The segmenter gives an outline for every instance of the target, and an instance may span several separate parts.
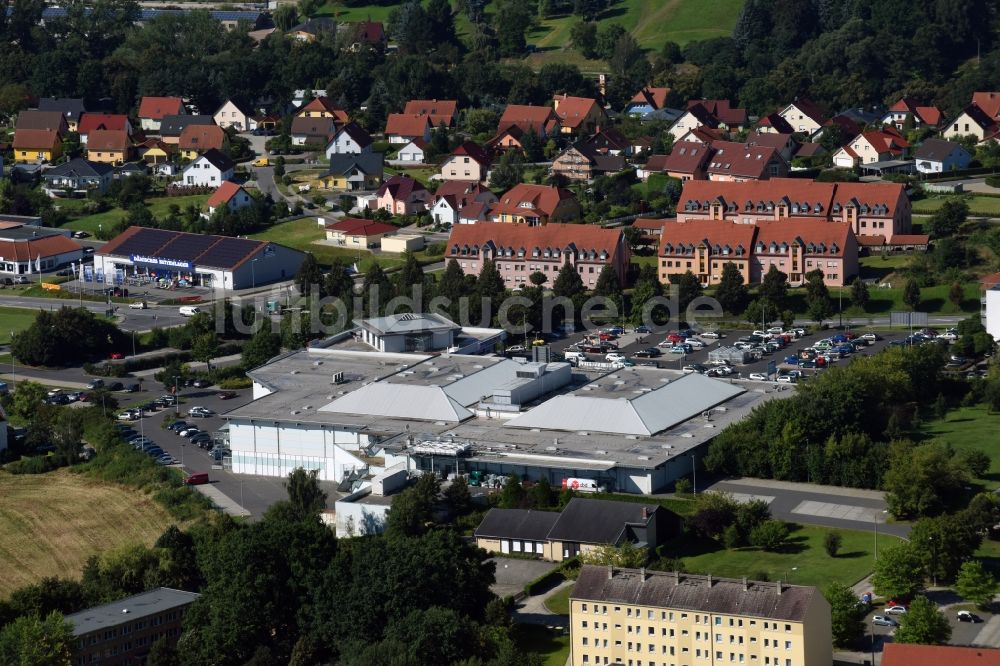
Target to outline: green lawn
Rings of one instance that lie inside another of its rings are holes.
[[[11,332],[16,333],[25,330],[34,322],[38,310],[12,307],[0,307],[0,339],[8,342]]]
[[[406,174],[425,185],[429,185],[431,177],[440,173],[440,168],[433,166],[411,167],[390,167],[388,166],[384,168],[384,173],[386,178],[399,174]]]
[[[921,433],[927,438],[945,441],[958,452],[969,449],[981,449],[989,455],[993,461],[989,471],[981,481],[986,488],[991,490],[1000,488],[1000,439],[996,438],[997,417],[988,413],[985,405],[965,407],[950,411],[944,419],[928,421],[921,429]]]
[[[541,656],[544,666],[565,666],[570,652],[570,638],[569,634],[559,635],[543,626],[535,625],[521,624],[515,626],[513,632],[515,642],[522,653],[531,653]]]
[[[838,289],[833,287],[829,290],[836,310],[839,292],[843,291],[844,312],[853,316],[876,315],[884,315],[891,311],[905,311],[910,309],[902,301],[902,285],[899,281],[891,280],[892,288],[869,287],[869,302],[865,312],[848,306],[849,300],[850,288]],[[979,286],[975,283],[964,284],[965,297],[959,308],[948,300],[949,285],[943,285],[921,288],[921,304],[915,309],[932,314],[958,314],[979,312]],[[800,314],[806,312],[804,293],[801,289],[790,290],[793,302],[793,310]]]
[[[69,229],[86,231],[94,236],[102,226],[110,229],[124,218],[127,214],[126,210],[116,207],[103,212],[74,219],[66,223],[64,227]],[[162,218],[167,216],[171,205],[178,205],[182,211],[192,204],[201,209],[210,195],[199,195],[151,198],[147,200],[147,206],[153,216],[157,218]],[[58,205],[65,205],[68,212],[80,209],[80,204],[66,202],[62,202]]]
[[[956,195],[939,195],[912,202],[912,209],[914,213],[932,213],[939,209],[947,200],[955,198],[964,198],[968,204],[970,214],[979,215],[1000,216],[1000,197]]]
[[[339,22],[379,21],[386,22],[390,13],[399,4],[375,4],[355,6],[346,6],[343,2],[328,1],[316,15],[335,18]]]
[[[544,602],[545,607],[551,612],[561,615],[569,615],[569,598],[575,586],[569,585],[546,598]]]
[[[832,559],[823,548],[824,535],[831,530],[826,528],[793,524],[788,546],[781,552],[767,552],[754,548],[727,550],[713,541],[683,536],[663,547],[666,558],[681,557],[687,571],[726,577],[748,576],[757,580],[763,573],[769,580],[782,580],[792,584],[824,586],[834,581],[852,585],[870,573],[873,565],[874,533],[870,531],[837,530],[843,539],[840,555]],[[879,546],[886,547],[898,541],[896,537],[879,534]]]
[[[251,236],[250,238],[273,241],[297,249],[313,253],[319,263],[328,266],[337,258],[344,258],[353,263],[360,261],[359,272],[365,272],[376,261],[386,269],[402,265],[402,260],[395,257],[381,256],[375,257],[372,252],[314,243],[325,238],[325,230],[317,224],[315,216],[278,224],[265,231]]]

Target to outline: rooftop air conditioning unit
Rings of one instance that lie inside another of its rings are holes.
[[[344,371],[339,371],[332,374],[332,378],[331,383],[335,384],[339,384],[344,383]]]

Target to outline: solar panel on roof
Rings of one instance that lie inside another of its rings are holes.
[[[159,251],[157,256],[185,261],[193,262],[218,240],[218,236],[210,236],[190,234],[178,235],[178,236]]]
[[[261,245],[260,241],[256,241],[245,239],[224,237],[212,247],[196,262],[200,265],[222,268],[231,268],[249,255]]]
[[[126,256],[140,255],[145,256],[153,256],[178,235],[176,232],[147,228],[143,228],[117,248],[115,254]]]

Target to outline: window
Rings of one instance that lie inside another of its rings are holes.
[[[789,624],[785,624],[784,627],[785,632],[790,632],[791,630],[791,625]]]
[[[785,641],[785,648],[786,650],[790,650],[792,645],[791,641]]]

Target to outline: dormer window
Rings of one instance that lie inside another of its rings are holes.
[[[839,249],[838,244],[835,243],[831,244],[830,250],[831,254],[835,255],[839,254]]]
[[[735,252],[736,256],[743,256],[745,252],[744,246],[740,245],[739,244],[736,248]]]
[[[541,253],[539,249],[540,248],[535,247],[532,251],[532,258],[536,258],[540,257]]]

